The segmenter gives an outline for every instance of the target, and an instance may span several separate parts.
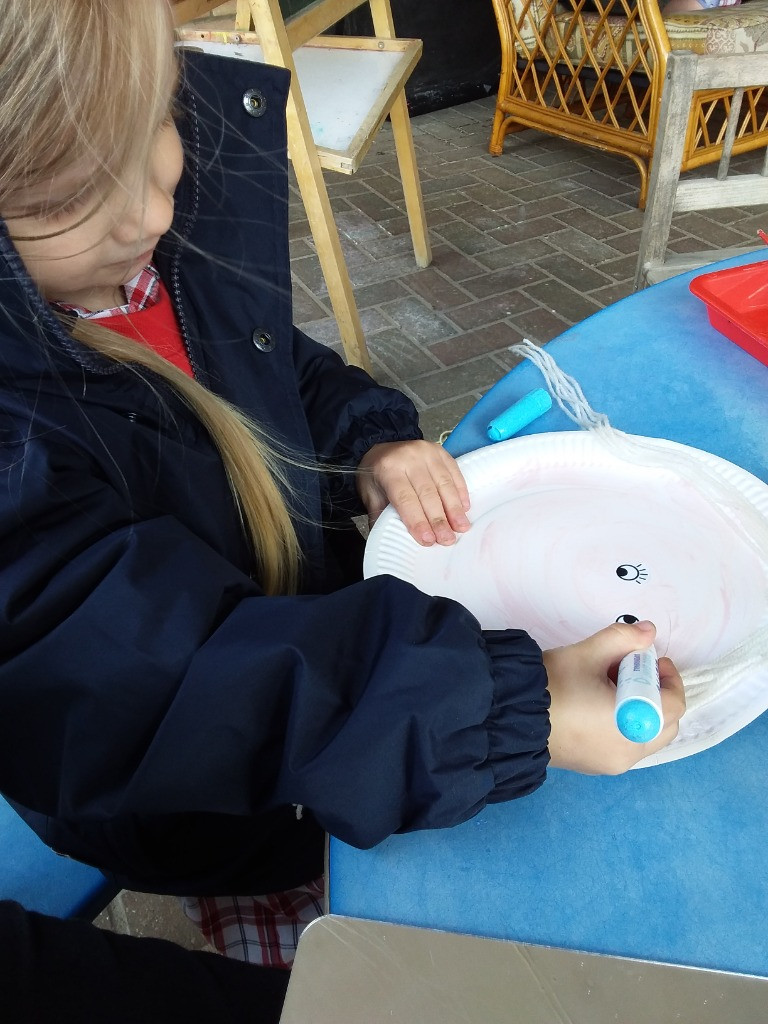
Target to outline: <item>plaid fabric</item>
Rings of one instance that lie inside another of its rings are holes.
[[[160,284],[158,273],[152,265],[148,265],[133,279],[123,286],[125,291],[126,301],[124,305],[105,310],[95,311],[90,311],[85,308],[57,302],[51,304],[61,312],[75,313],[79,318],[96,320],[121,315],[135,313],[151,307],[158,301]]]
[[[288,969],[292,966],[299,938],[307,925],[323,914],[324,879],[320,878],[312,883],[291,890],[263,896],[249,897],[189,897],[182,899],[182,907],[185,914],[201,931],[209,943],[220,953],[226,957],[261,965]]]

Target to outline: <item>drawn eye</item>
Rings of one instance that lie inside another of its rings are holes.
[[[636,623],[640,620],[637,616],[630,614],[622,614],[617,617],[615,621],[618,623],[632,624]]]
[[[616,575],[621,579],[630,582],[634,581],[639,584],[647,578],[648,574],[641,564],[623,564],[616,568]]]

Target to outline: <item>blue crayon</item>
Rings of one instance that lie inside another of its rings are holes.
[[[500,441],[509,438],[549,410],[552,406],[552,398],[546,390],[539,388],[530,392],[490,422],[487,428],[487,434],[491,441]]]

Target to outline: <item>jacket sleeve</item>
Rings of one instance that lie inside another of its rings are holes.
[[[0,900],[0,946],[4,960],[0,976],[0,1002],[6,1022],[33,1022],[37,1024],[81,1024],[85,1021],[100,1021],[109,1024],[220,1024],[278,1024],[290,974],[286,971],[242,963],[207,952],[186,950],[166,940],[114,934],[82,921],[65,921],[26,911],[18,904]]]
[[[418,425],[418,414],[412,402],[399,391],[379,385],[371,376],[358,367],[345,364],[333,350],[309,338],[294,327],[294,357],[301,396],[315,444],[315,449],[320,457],[349,466],[356,466],[369,448],[380,442],[419,439],[423,436]]]
[[[371,846],[397,830],[448,826],[470,817],[487,802],[528,793],[542,782],[547,760],[548,715],[545,673],[537,646],[521,631],[482,634],[475,619],[459,603],[426,596],[405,582],[382,575],[326,596],[264,597],[257,584],[170,515],[134,522],[121,496],[95,474],[87,456],[42,439],[28,442],[23,462],[3,466],[0,511],[0,789],[27,808],[68,821],[99,822],[121,816],[220,813],[253,819],[290,803],[306,805],[323,827],[353,845]],[[13,476],[12,501],[6,483]]]
[[[418,414],[411,401],[399,391],[379,385],[370,375],[356,366],[346,365],[334,351],[316,342],[294,327],[294,357],[300,393],[317,456],[329,467],[339,470],[329,475],[327,482],[332,511],[328,513],[329,518],[363,514],[365,510],[358,496],[354,471],[367,451],[377,443],[418,439],[423,436],[418,424]]]

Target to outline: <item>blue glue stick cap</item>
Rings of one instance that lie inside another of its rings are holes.
[[[615,718],[618,729],[626,738],[634,742],[641,743],[648,742],[654,739],[660,734],[662,727],[662,719],[655,707],[651,704],[641,699],[628,699],[620,704],[616,709]]]
[[[540,416],[547,412],[552,406],[552,398],[546,390],[539,388],[530,392],[490,422],[487,428],[487,435],[491,441],[500,441],[511,437]]]

